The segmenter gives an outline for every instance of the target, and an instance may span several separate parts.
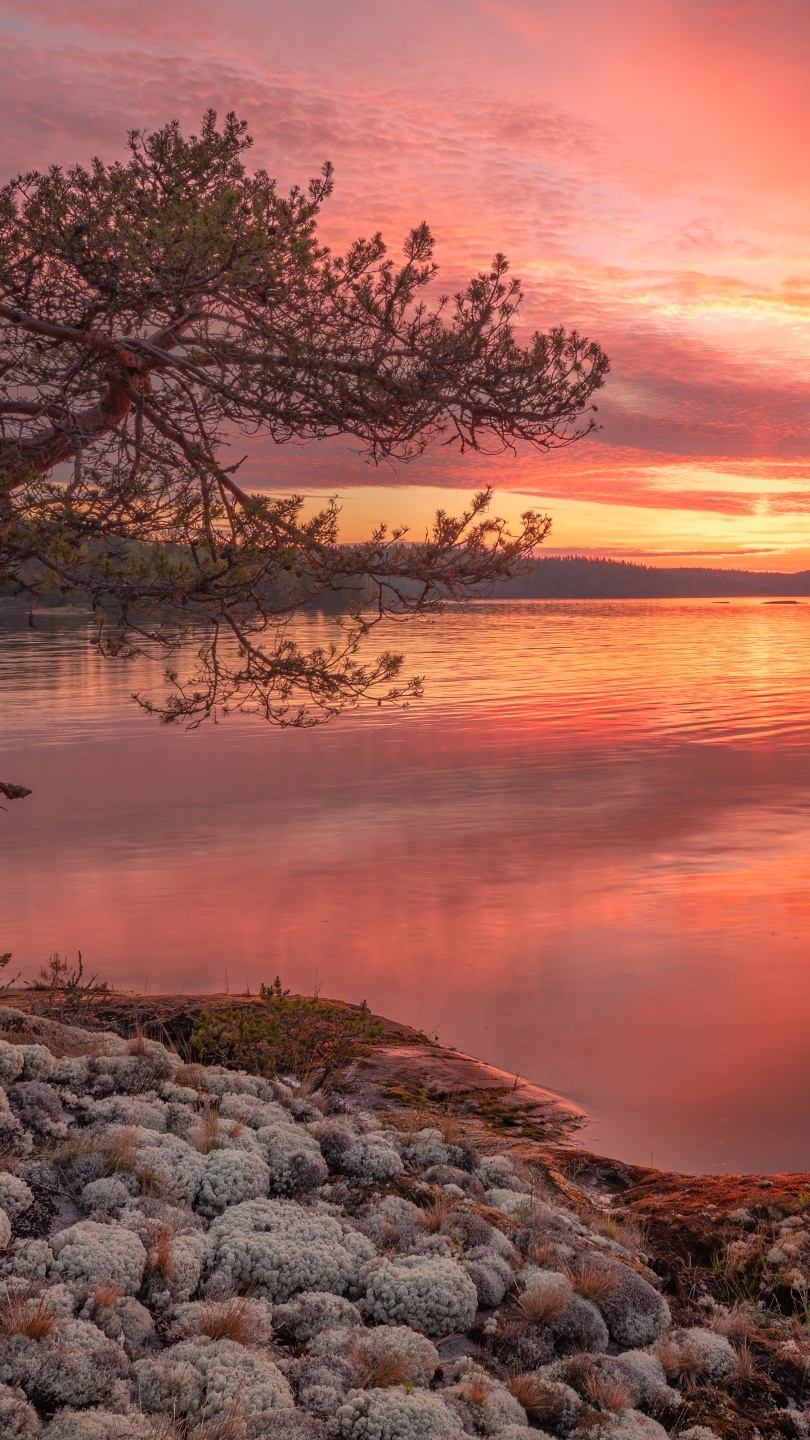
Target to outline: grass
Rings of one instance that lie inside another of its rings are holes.
[[[113,1177],[119,1173],[135,1173],[138,1162],[138,1144],[130,1127],[123,1126],[104,1143],[102,1150],[104,1169],[107,1176]]]
[[[23,1335],[35,1341],[44,1340],[56,1327],[57,1319],[50,1310],[44,1296],[35,1305],[29,1300],[13,1293],[6,1296],[0,1303],[0,1336],[4,1339],[16,1334]]]
[[[568,1302],[569,1294],[567,1287],[543,1288],[526,1287],[519,1292],[509,1318],[521,1323],[534,1324],[548,1324],[560,1315]]]
[[[149,1247],[147,1255],[147,1273],[160,1277],[167,1282],[171,1281],[175,1273],[175,1267],[171,1242],[172,1238],[170,1230],[165,1226],[161,1226]]]
[[[616,1285],[616,1275],[604,1265],[584,1258],[571,1266],[563,1265],[562,1270],[574,1291],[584,1299],[589,1300],[598,1306],[610,1296]]]
[[[555,1429],[563,1415],[564,1403],[551,1387],[534,1372],[517,1372],[506,1379],[506,1387],[527,1412],[530,1417],[538,1421],[542,1428],[544,1424]]]
[[[492,1394],[492,1385],[487,1377],[475,1375],[464,1380],[460,1388],[460,1397],[467,1403],[480,1406],[484,1405]]]
[[[438,1233],[442,1230],[455,1206],[453,1199],[440,1191],[431,1202],[419,1211],[418,1220],[427,1233],[432,1234]]]
[[[206,1301],[203,1305],[195,1327],[195,1333],[206,1336],[213,1340],[227,1339],[243,1345],[256,1343],[258,1336],[258,1330],[246,1297],[239,1297],[220,1302]]]
[[[121,1297],[122,1293],[120,1289],[108,1282],[100,1282],[95,1287],[93,1294],[93,1301],[95,1306],[100,1309],[110,1309],[114,1307],[117,1302]]]
[[[618,1413],[631,1408],[631,1399],[626,1389],[618,1379],[598,1370],[593,1370],[585,1374],[582,1384],[587,1398],[602,1409],[614,1413]]]
[[[369,1346],[362,1333],[351,1337],[347,1344],[346,1351],[347,1356],[355,1366],[354,1389],[375,1389],[412,1384],[416,1378],[416,1371],[406,1357],[383,1353],[374,1353]]]

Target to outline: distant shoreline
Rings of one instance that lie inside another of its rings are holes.
[[[712,569],[707,567],[657,567],[622,561],[572,556],[568,557],[543,557],[533,561],[526,572],[500,584],[491,599],[597,600],[618,599],[728,599],[743,598],[784,601],[810,599],[810,571],[786,573]]]

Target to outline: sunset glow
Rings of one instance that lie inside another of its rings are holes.
[[[598,5],[595,0],[449,0],[378,6],[367,0],[312,0],[295,8],[281,0],[126,5],[122,0],[0,0],[4,171],[120,154],[128,127],[157,125],[174,115],[192,129],[207,105],[244,115],[255,137],[253,156],[284,184],[306,181],[327,158],[336,164],[336,193],[323,215],[324,234],[336,246],[381,227],[395,254],[407,228],[426,217],[436,234],[443,286],[450,290],[502,248],[525,283],[527,328],[563,322],[599,339],[613,359],[596,435],[562,454],[458,458],[439,448],[408,468],[374,471],[342,445],[253,452],[244,472],[255,485],[345,494],[347,536],[385,515],[422,528],[439,493],[495,483],[508,514],[535,503],[554,515],[553,550],[776,569],[810,567],[810,193],[805,154],[809,120],[810,11],[797,0],[656,0]]]

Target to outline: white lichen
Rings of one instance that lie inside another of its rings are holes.
[[[476,1287],[460,1265],[453,1260],[418,1256],[406,1256],[394,1261],[383,1262],[368,1275],[365,1293],[365,1312],[373,1322],[385,1324],[404,1324],[426,1335],[441,1336],[468,1329],[474,1319],[478,1304]]]
[[[58,1280],[95,1284],[107,1282],[126,1294],[136,1294],[140,1287],[146,1262],[146,1250],[137,1235],[121,1227],[85,1220],[51,1236],[50,1247],[53,1257],[49,1273]]]

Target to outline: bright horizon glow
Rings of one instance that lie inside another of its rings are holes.
[[[245,116],[256,139],[251,162],[266,165],[283,186],[307,180],[328,157],[336,167],[336,193],[323,212],[322,232],[334,247],[381,228],[395,256],[407,228],[426,217],[436,235],[442,285],[450,290],[504,249],[526,287],[526,329],[562,322],[600,340],[612,357],[612,372],[599,400],[600,433],[563,452],[461,460],[438,448],[410,467],[373,471],[341,444],[253,451],[243,473],[245,484],[345,494],[347,539],[365,517],[401,519],[417,532],[439,499],[455,510],[476,487],[496,485],[496,509],[513,516],[531,502],[554,516],[554,550],[791,571],[810,565],[810,268],[805,257],[810,208],[804,140],[810,126],[810,10],[798,0],[645,0],[573,0],[563,9],[551,0],[395,0],[383,9],[366,1],[234,0],[225,12],[211,0],[143,1],[136,9],[120,0],[0,0],[5,172],[122,154],[127,128],[156,126],[175,116],[192,130],[209,104]]]

